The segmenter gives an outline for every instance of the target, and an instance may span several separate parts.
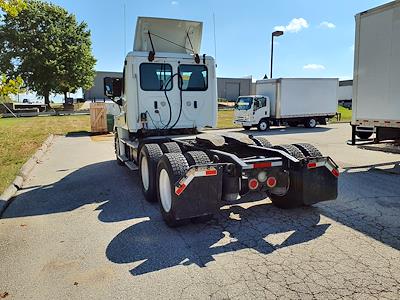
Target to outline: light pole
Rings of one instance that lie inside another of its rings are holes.
[[[272,31],[271,46],[271,55],[270,72],[270,79],[272,79],[273,67],[273,58],[274,42],[274,37],[282,36],[285,33],[282,31],[274,31],[273,33]]]

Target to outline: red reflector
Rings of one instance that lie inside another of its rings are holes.
[[[270,188],[272,188],[276,186],[277,182],[277,181],[275,177],[269,177],[266,182],[267,186]]]
[[[272,166],[272,163],[270,162],[260,162],[262,163],[257,163],[253,164],[253,168],[267,168]]]
[[[332,169],[331,173],[336,177],[339,177],[339,173],[340,174],[338,170],[336,169]]]
[[[185,190],[186,186],[185,184],[181,184],[176,190],[175,192],[178,196]]]
[[[307,164],[307,166],[309,169],[312,168],[316,168],[317,167],[317,163],[315,162],[311,162]]]
[[[257,189],[259,185],[259,183],[257,179],[251,179],[248,184],[250,189],[253,190]]]
[[[213,176],[217,175],[217,170],[207,170],[206,172],[206,176]]]

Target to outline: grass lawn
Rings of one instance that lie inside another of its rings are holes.
[[[342,114],[341,115],[341,119],[340,122],[350,122],[352,118],[352,110],[342,107],[343,106],[338,106],[338,113]],[[337,121],[336,117],[333,118],[329,121],[333,123],[337,122]]]
[[[241,127],[241,126],[233,124],[234,114],[234,110],[219,110],[218,112],[218,116],[217,127],[220,128],[236,128]]]
[[[22,165],[29,159],[42,144],[49,134],[57,134],[64,135],[69,132],[86,131],[90,131],[90,118],[87,114],[83,116],[65,116],[18,118],[0,118],[0,195],[4,190],[14,179]]]

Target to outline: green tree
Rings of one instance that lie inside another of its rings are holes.
[[[4,12],[12,17],[14,17],[18,15],[22,10],[26,8],[26,2],[23,0],[0,0],[0,7]]]
[[[22,84],[23,86],[23,81],[21,77],[17,75],[14,79],[12,78],[8,78],[4,73],[0,77],[0,97],[2,100],[7,98],[11,94],[18,94],[20,91]],[[26,8],[26,2],[23,0],[0,0],[0,9],[5,13],[13,17],[17,16],[22,10]]]
[[[0,79],[0,97],[3,99],[12,94],[18,94],[20,91],[22,84],[23,86],[23,81],[21,77],[17,75],[16,79],[12,79],[8,78],[3,74]]]
[[[45,98],[45,103],[49,105],[49,95],[53,92],[58,93],[62,92],[66,96],[67,92],[73,92],[79,88],[89,89],[92,85],[95,73],[94,68],[96,61],[91,52],[91,45],[90,32],[85,22],[78,23],[74,15],[69,13],[63,8],[56,5],[35,0],[27,1],[27,6],[17,16],[13,17],[7,14],[0,26],[0,70],[10,76],[21,75],[27,86]]]

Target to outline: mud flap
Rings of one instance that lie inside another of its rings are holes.
[[[332,174],[330,170],[326,167],[322,167],[311,169],[306,167],[301,170],[300,178],[303,178],[302,182],[300,186],[303,205],[311,205],[320,202],[330,200],[335,200],[338,195],[338,177]]]
[[[223,165],[213,165],[216,171],[216,174],[212,176],[194,176],[187,185],[182,185],[188,178],[188,175],[177,182],[174,196],[176,200],[175,211],[175,217],[178,219],[184,219],[207,215],[215,213],[219,210],[221,202],[222,193]],[[191,174],[192,167],[187,174]]]
[[[331,200],[336,200],[338,193],[338,178],[332,174],[328,168],[324,167],[309,169],[306,166],[296,170],[290,170],[290,188],[288,193],[293,202],[304,205],[312,205],[319,202]]]

